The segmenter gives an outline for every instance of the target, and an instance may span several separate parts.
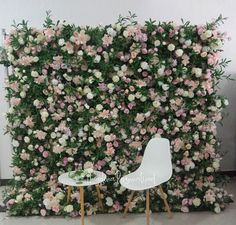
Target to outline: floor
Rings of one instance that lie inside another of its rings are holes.
[[[219,214],[215,214],[211,212],[196,212],[184,214],[185,213],[174,213],[173,219],[168,219],[166,213],[153,213],[151,216],[151,225],[215,225],[236,225],[236,203],[232,203],[225,211]],[[36,216],[34,217],[7,217],[6,213],[0,213],[0,225],[66,225],[77,225],[81,224],[79,218],[48,217],[44,218]],[[144,214],[129,214],[127,218],[123,219],[121,214],[101,214],[99,215],[90,216],[85,218],[85,225],[111,225],[146,225],[146,218]],[[227,187],[228,191],[236,196],[236,180],[234,179]],[[4,187],[0,187],[0,194],[3,188]],[[0,204],[1,202],[1,194],[0,196]]]

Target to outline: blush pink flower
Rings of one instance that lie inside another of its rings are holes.
[[[29,160],[30,159],[30,155],[27,153],[24,152],[20,154],[20,158],[23,160]]]
[[[10,100],[11,107],[12,106],[17,106],[21,103],[21,99],[20,98],[12,97]]]
[[[36,130],[35,133],[35,137],[39,139],[40,140],[44,140],[47,134],[46,132],[40,130]]]
[[[48,28],[44,30],[44,33],[46,37],[50,39],[55,35],[55,31],[53,29],[49,28]]]
[[[73,45],[69,42],[66,42],[66,44],[63,48],[63,50],[67,51],[69,55],[70,54],[73,54],[74,53],[74,49]]]
[[[110,156],[114,155],[115,151],[116,150],[112,147],[111,147],[107,148],[107,150],[105,152],[106,155]]]
[[[53,147],[53,152],[59,154],[64,151],[64,147],[59,145],[57,145]]]
[[[41,216],[44,216],[42,217],[46,216],[46,212],[47,213],[45,209],[41,209],[40,212]]]
[[[24,120],[24,122],[23,123],[27,126],[31,128],[34,126],[33,118],[29,116]]]
[[[137,113],[136,118],[135,116],[135,121],[138,123],[142,123],[144,120],[145,119],[143,114],[141,113]]]
[[[113,39],[114,38],[108,35],[106,33],[102,39],[103,43],[103,44],[106,48],[107,47],[112,44]]]
[[[129,146],[136,149],[140,147],[142,144],[142,142],[138,141],[134,141],[130,143]]]
[[[82,30],[79,32],[74,32],[75,42],[77,45],[86,45],[86,44],[90,39],[89,35],[85,34],[85,32],[86,31]]]

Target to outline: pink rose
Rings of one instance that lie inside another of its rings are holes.
[[[48,151],[44,151],[42,155],[43,155],[44,158],[47,158],[49,156],[49,152]]]
[[[44,216],[42,217],[46,216],[46,210],[45,209],[41,209],[40,212],[41,216]]]

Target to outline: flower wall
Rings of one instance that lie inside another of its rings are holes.
[[[120,18],[116,24],[96,27],[79,27],[59,21],[55,23],[47,16],[43,29],[30,28],[24,21],[13,29],[7,38],[2,54],[2,62],[14,68],[6,81],[7,97],[11,106],[7,115],[9,123],[7,129],[12,136],[13,154],[13,169],[14,177],[11,181],[11,189],[7,195],[5,201],[11,215],[66,215],[75,216],[79,215],[79,194],[76,188],[72,195],[72,202],[68,205],[66,201],[66,188],[57,181],[59,174],[82,167],[90,167],[105,172],[109,178],[101,187],[104,198],[105,212],[118,212],[123,211],[129,192],[119,185],[119,177],[137,168],[142,160],[142,154],[149,139],[153,137],[164,137],[170,139],[173,165],[173,177],[163,186],[168,194],[168,200],[173,211],[211,210],[219,213],[232,198],[225,190],[216,186],[220,179],[216,173],[219,169],[221,157],[219,150],[219,142],[216,137],[216,123],[221,120],[222,109],[229,103],[224,97],[217,94],[217,85],[224,74],[223,69],[229,61],[220,58],[220,52],[226,35],[218,30],[219,23],[223,21],[222,17],[204,25],[192,25],[188,22],[177,25],[172,22],[157,22],[150,20],[143,25],[138,24],[132,15],[128,18]],[[87,215],[98,212],[95,187],[88,187],[85,192],[86,211]],[[132,202],[130,210],[134,212],[144,212],[145,206],[144,193],[139,191]],[[151,190],[151,211],[165,210],[158,193],[158,188]]]

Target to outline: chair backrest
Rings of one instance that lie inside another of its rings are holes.
[[[172,166],[170,148],[170,143],[168,139],[162,138],[152,138],[148,143],[145,150],[142,162],[139,168],[137,168],[143,171],[147,171],[149,173],[157,173],[155,174],[161,173],[167,180],[171,177],[172,173]]]

